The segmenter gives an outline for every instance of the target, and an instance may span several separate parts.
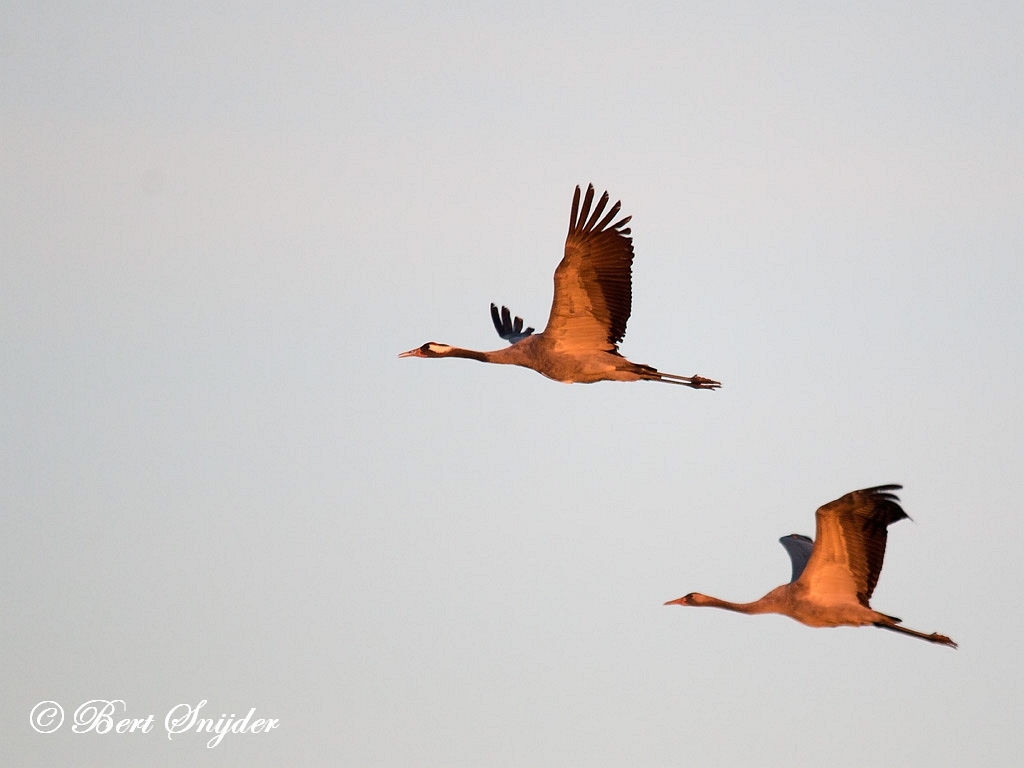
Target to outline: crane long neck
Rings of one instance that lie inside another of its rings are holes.
[[[455,347],[451,347],[444,356],[470,359],[482,362],[494,362],[491,358],[492,353],[485,352]]]
[[[524,353],[529,347],[530,338],[519,343],[505,348],[486,352],[453,347],[446,352],[445,356],[457,357],[471,359],[482,362],[498,364],[528,365],[528,356]]]
[[[745,603],[736,603],[705,595],[700,595],[698,599],[694,601],[694,605],[708,607],[715,607],[746,614],[758,614],[776,612],[776,607],[767,595],[756,601]]]

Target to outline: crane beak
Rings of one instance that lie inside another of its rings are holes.
[[[399,354],[398,356],[399,358],[414,357],[423,357],[423,355],[420,348],[418,347],[413,349]]]
[[[666,602],[663,604],[667,606],[670,605],[686,605],[685,597],[680,597],[680,598]]]

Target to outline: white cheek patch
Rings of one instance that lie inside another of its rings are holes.
[[[436,353],[442,354],[450,350],[451,348],[450,346],[441,344],[431,344],[428,348],[432,351]]]

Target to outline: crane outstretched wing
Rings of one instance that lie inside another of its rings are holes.
[[[816,513],[816,534],[813,551],[800,579],[823,603],[855,597],[860,604],[867,607],[882,568],[887,540],[887,526],[907,517],[894,491],[901,489],[901,485],[889,484],[852,492],[819,508]]]
[[[513,319],[508,307],[502,306],[500,313],[495,304],[491,303],[490,310],[493,323],[499,336],[513,344],[533,334],[535,329],[531,327],[523,328],[523,319],[517,316]]]
[[[617,201],[602,219],[609,198],[605,191],[591,213],[595,189],[590,184],[580,208],[580,186],[575,191],[564,255],[554,274],[554,296],[550,315],[544,333],[557,347],[614,351],[624,336],[631,309],[631,268],[634,254],[629,229],[625,227],[631,216],[612,223],[622,205]]]

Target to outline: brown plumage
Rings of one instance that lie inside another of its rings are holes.
[[[631,272],[633,250],[627,216],[613,223],[621,207],[618,201],[605,213],[609,197],[606,191],[592,210],[594,187],[590,185],[581,204],[581,189],[576,187],[564,255],[554,274],[554,297],[547,325],[543,332],[535,334],[503,307],[500,316],[496,305],[491,305],[492,320],[499,335],[512,343],[508,348],[487,352],[469,350],[431,342],[403,353],[398,357],[459,357],[492,363],[517,365],[533,369],[547,377],[562,382],[590,383],[604,380],[627,381],[645,380],[679,384],[698,389],[716,389],[721,383],[695,375],[688,377],[661,372],[650,366],[631,362],[619,354],[618,345],[623,339],[631,310]]]
[[[812,627],[851,626],[871,625],[956,648],[956,643],[946,636],[936,633],[926,634],[899,625],[900,619],[873,610],[869,603],[883,564],[889,525],[907,517],[893,491],[900,490],[901,485],[885,485],[852,492],[819,508],[816,513],[816,540],[812,543],[807,537],[794,534],[780,540],[792,558],[793,574],[791,582],[776,588],[756,602],[737,604],[694,592],[670,602],[665,605],[710,606],[749,614],[780,613]]]

